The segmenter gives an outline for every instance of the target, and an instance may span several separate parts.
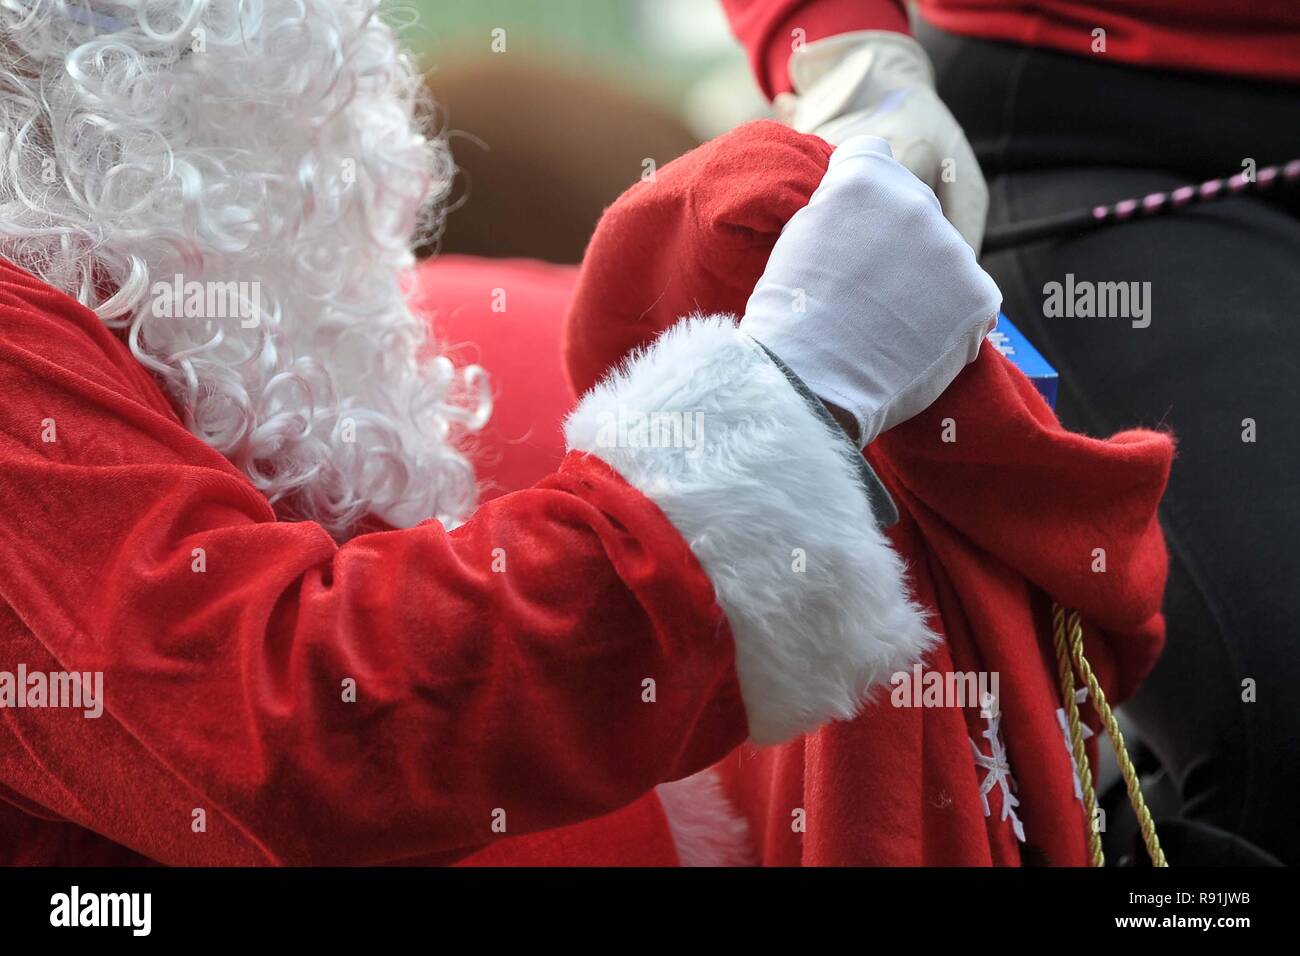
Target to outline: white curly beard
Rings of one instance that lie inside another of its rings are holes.
[[[414,236],[435,231],[454,170],[444,140],[420,135],[414,116],[422,85],[373,3],[352,0],[0,0],[0,254],[81,301],[113,327],[126,327],[134,356],[163,380],[192,431],[231,459],[286,516],[316,520],[342,539],[367,515],[403,527],[431,517],[455,525],[474,507],[477,485],[461,439],[484,425],[491,406],[485,375],[476,367],[457,368],[428,341],[425,323],[404,305]],[[175,313],[160,305],[159,293],[179,276],[200,286],[254,290],[237,314]]]

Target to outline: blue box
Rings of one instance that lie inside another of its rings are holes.
[[[1004,313],[1000,313],[996,330],[988,335],[989,341],[1023,373],[1028,377],[1050,406],[1055,408],[1059,381],[1057,372]]]

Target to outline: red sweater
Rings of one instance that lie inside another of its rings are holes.
[[[918,0],[919,13],[931,24],[955,34],[1049,48],[1084,56],[1104,55],[1118,62],[1154,68],[1213,72],[1300,84],[1300,5],[1293,0],[992,0]],[[794,31],[802,29],[805,42],[858,30],[890,30],[909,33],[905,0],[721,0],[737,36],[747,50],[759,81],[767,95],[791,90],[786,70]],[[1105,29],[1106,53],[1093,53],[1094,29]]]

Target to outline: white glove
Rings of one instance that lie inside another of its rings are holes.
[[[784,227],[748,303],[739,328],[773,352],[822,400],[849,412],[857,422],[860,448],[882,432],[927,408],[975,356],[985,335],[995,327],[1002,294],[977,263],[973,250],[944,218],[934,193],[894,159],[886,142],[878,137],[855,137],[833,151],[826,174],[808,202]]]
[[[813,133],[837,145],[856,135],[875,135],[888,140],[897,159],[935,191],[948,218],[978,254],[982,242],[988,206],[988,190],[976,158],[960,126],[935,91],[932,65],[920,44],[906,35],[888,31],[856,31],[816,41],[791,54],[788,72],[796,94],[781,93],[773,103],[778,118],[801,132]]]

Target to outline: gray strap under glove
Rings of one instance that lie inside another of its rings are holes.
[[[879,528],[884,529],[892,526],[898,521],[899,514],[896,504],[881,480],[854,442],[834,418],[824,404],[792,370],[773,352],[760,342],[757,343],[766,355],[782,372],[795,390],[802,396],[813,411],[833,433],[842,436],[847,446],[846,450],[857,462],[860,480],[869,500],[873,516]]]

